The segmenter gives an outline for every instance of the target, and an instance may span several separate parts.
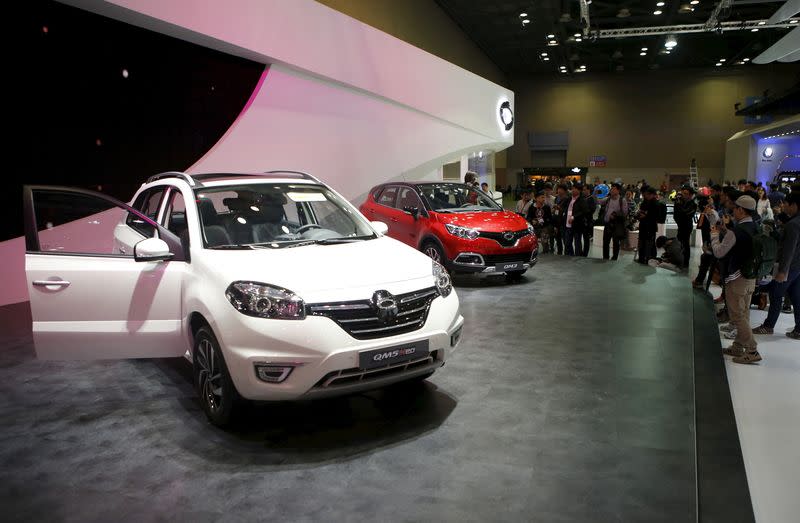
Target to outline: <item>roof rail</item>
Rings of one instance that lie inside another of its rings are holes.
[[[192,177],[185,173],[176,171],[169,171],[154,175],[148,178],[146,183],[150,183],[154,181],[166,178],[178,178],[182,179],[188,183],[192,187],[198,186],[202,186],[202,184],[197,183]]]
[[[322,184],[320,180],[314,176],[308,173],[302,171],[290,170],[273,170],[269,171],[265,171],[264,174],[272,174],[287,173],[298,174],[302,176],[303,178]]]

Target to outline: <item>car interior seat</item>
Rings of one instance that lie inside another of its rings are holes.
[[[212,202],[206,199],[200,198],[198,201],[198,209],[203,227],[203,232],[207,245],[210,247],[222,245],[227,245],[231,243],[230,235],[226,229],[221,223],[221,221]]]
[[[258,243],[273,241],[276,237],[287,234],[286,228],[283,222],[285,217],[284,206],[286,199],[284,195],[270,195],[262,199],[259,208],[260,212],[252,228],[254,241]]]

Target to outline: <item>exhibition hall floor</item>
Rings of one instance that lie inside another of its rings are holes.
[[[707,299],[693,293],[685,276],[630,263],[545,256],[520,284],[507,285],[502,278],[459,277],[456,282],[466,322],[461,347],[427,384],[341,399],[257,407],[250,410],[248,421],[228,433],[208,425],[192,390],[188,363],[180,359],[90,362],[42,362],[34,359],[25,304],[2,308],[0,348],[0,486],[4,520],[140,521],[153,519],[250,521],[280,518],[288,520],[380,520],[695,521],[698,508],[698,469],[701,501],[717,487],[732,512],[745,516],[751,511],[746,483],[736,476],[741,461],[726,381],[706,380],[698,395],[698,420],[695,424],[695,376],[698,340],[693,317],[699,314],[707,320],[700,328],[706,339],[717,340]],[[724,378],[718,344],[700,370]],[[733,433],[715,434],[714,427],[732,427]],[[717,446],[720,437],[735,444]],[[696,426],[701,429],[696,452]]]

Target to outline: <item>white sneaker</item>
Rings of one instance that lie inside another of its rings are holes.
[[[735,340],[736,338],[738,333],[736,329],[734,327],[734,329],[730,331],[724,332],[724,336],[726,339]]]
[[[728,332],[735,331],[736,327],[732,324],[729,323],[724,325],[720,326],[720,330],[723,332]]]

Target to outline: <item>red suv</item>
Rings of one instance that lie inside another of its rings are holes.
[[[505,210],[486,194],[481,191],[461,183],[435,182],[394,182],[373,187],[360,210],[369,220],[384,221],[389,227],[389,236],[422,251],[454,272],[505,273],[509,279],[516,279],[537,262],[538,242],[532,228],[522,216]]]

